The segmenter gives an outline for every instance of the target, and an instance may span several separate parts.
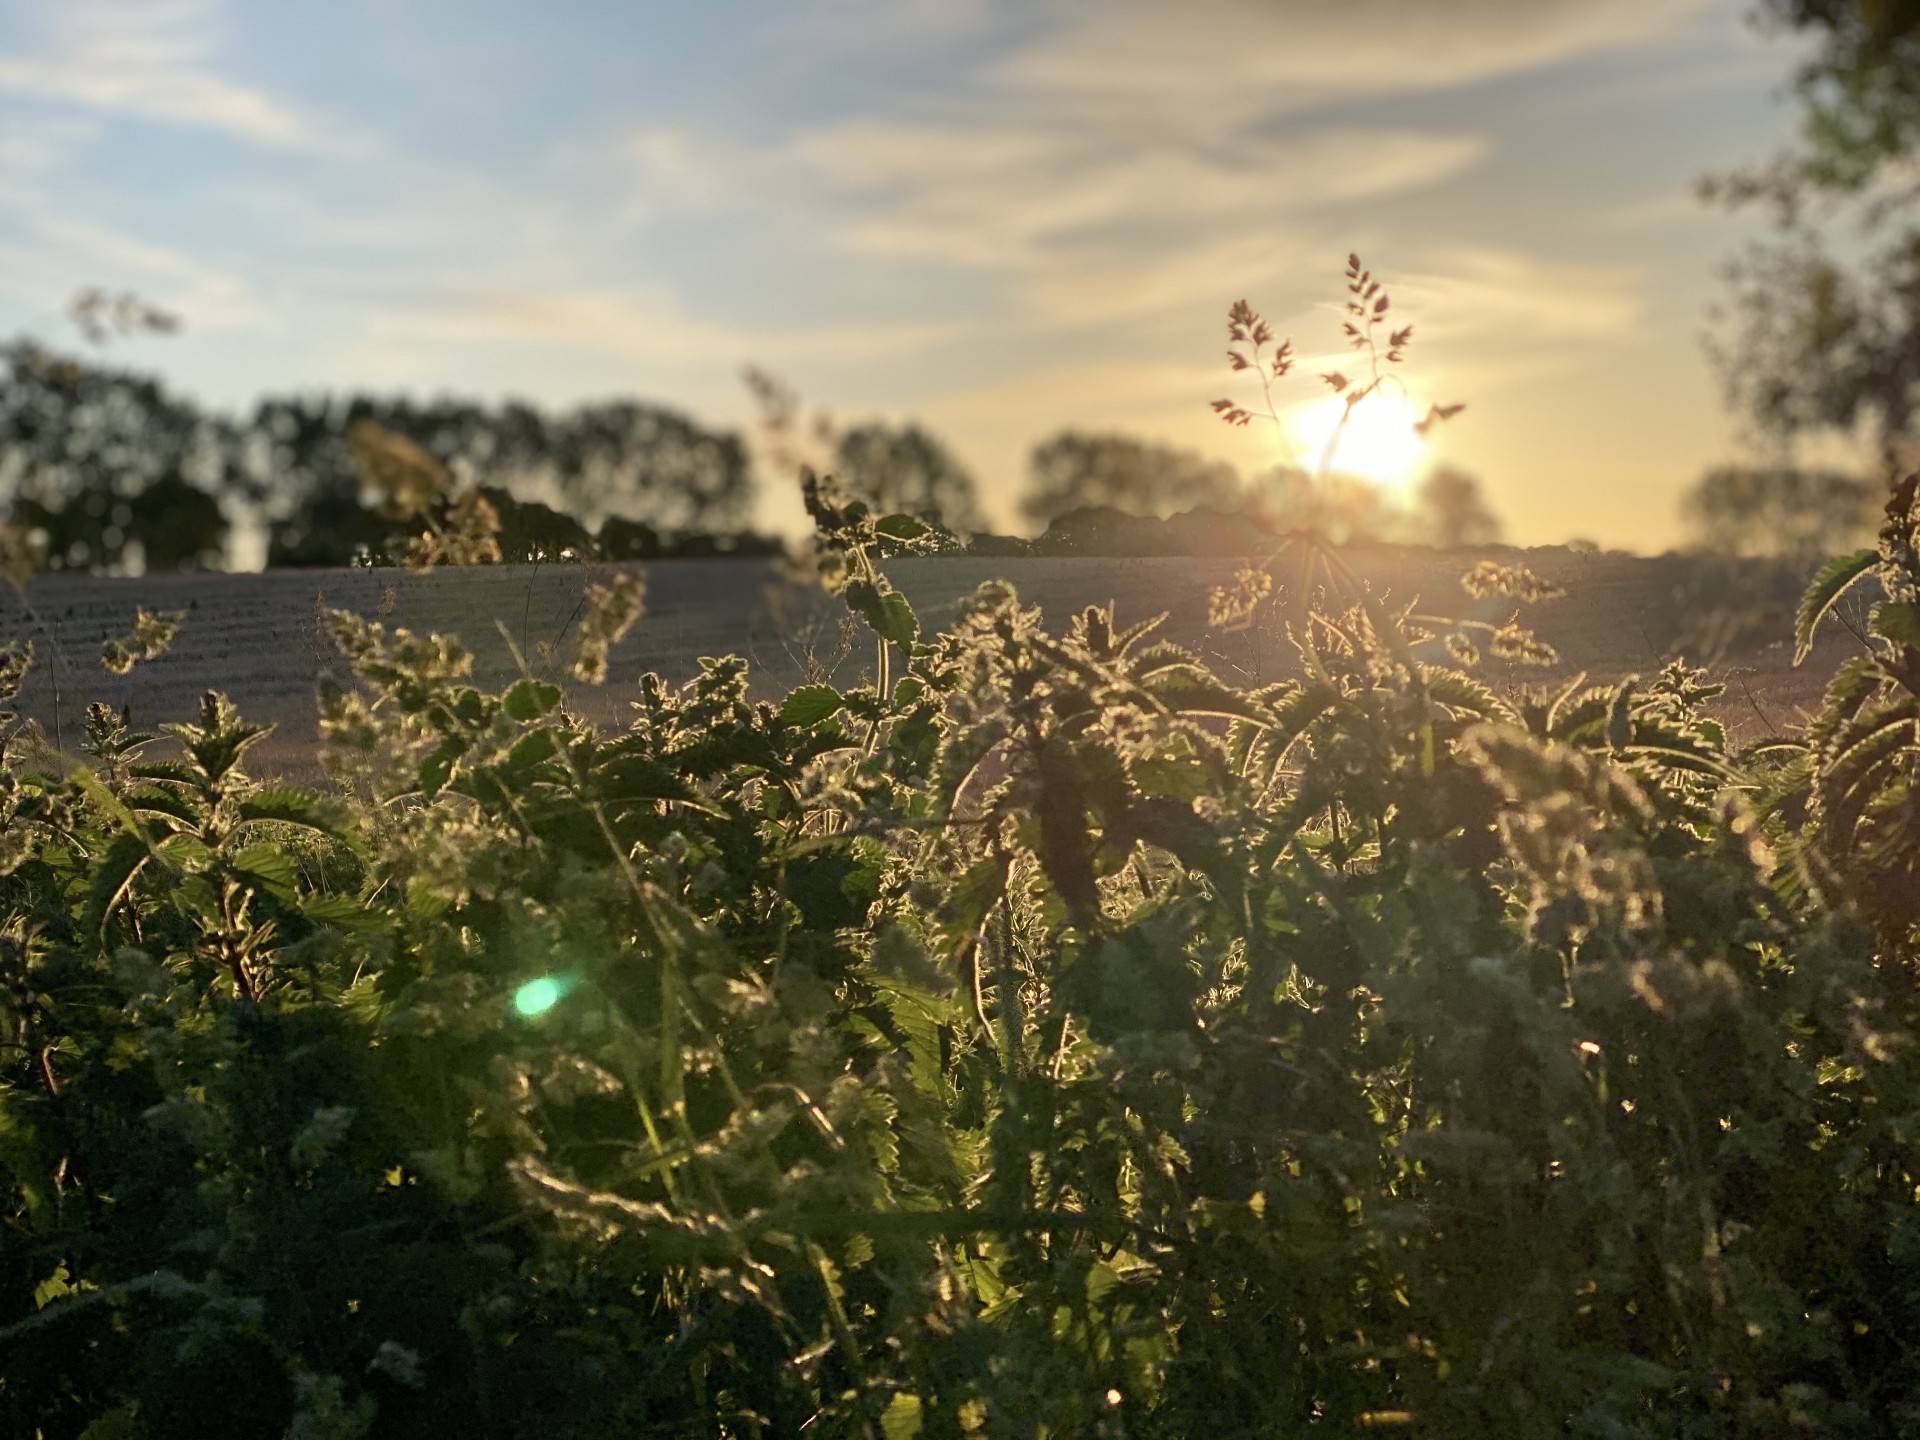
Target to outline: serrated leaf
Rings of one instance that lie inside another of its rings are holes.
[[[1170,711],[1177,713],[1216,715],[1265,725],[1271,718],[1248,693],[1219,680],[1203,670],[1195,668],[1174,668],[1158,673],[1142,687]]]
[[[86,912],[87,928],[90,933],[97,933],[131,887],[139,871],[151,856],[143,838],[133,834],[124,834],[115,838],[102,857],[91,878]]]
[[[1461,672],[1448,670],[1433,673],[1425,677],[1429,696],[1450,709],[1492,721],[1511,721],[1514,717],[1511,708],[1486,685]],[[1322,708],[1335,697],[1323,687],[1316,686],[1299,693],[1286,708],[1288,721],[1298,708],[1311,706],[1314,702],[1302,698],[1312,692]]]
[[[143,761],[128,768],[128,774],[133,778],[189,785],[197,785],[198,773],[184,762],[172,760]]]
[[[229,857],[229,863],[235,872],[257,889],[265,890],[276,898],[290,902],[296,898],[298,883],[298,873],[292,858],[283,850],[273,844],[257,844],[244,847]]]
[[[542,727],[523,735],[511,748],[506,758],[506,768],[515,771],[526,770],[550,758],[558,752],[559,746],[554,731],[548,727]]]
[[[259,791],[241,801],[237,807],[239,818],[248,821],[268,821],[296,825],[328,834],[337,834],[347,828],[339,807],[326,797],[313,791],[295,787],[276,787]]]
[[[463,742],[449,738],[421,763],[418,774],[418,783],[423,793],[430,797],[437,794],[448,783],[455,764],[466,748]]]
[[[198,827],[202,819],[199,808],[184,796],[175,791],[157,786],[146,786],[129,793],[126,798],[127,805],[135,814],[164,816],[190,827]]]
[[[207,869],[213,862],[213,852],[198,836],[187,834],[176,834],[160,842],[154,849],[154,855],[176,870],[185,873],[198,873]]]
[[[824,684],[801,685],[788,694],[781,706],[780,717],[784,723],[799,727],[809,727],[833,715],[842,705],[842,697],[834,687]]]
[[[300,913],[312,923],[328,925],[351,932],[363,932],[379,930],[387,924],[387,916],[355,896],[310,896],[299,903]]]
[[[931,533],[931,527],[916,517],[906,514],[890,514],[874,522],[875,532],[890,539],[906,542],[917,540]]]
[[[1816,573],[1803,595],[1796,614],[1794,665],[1799,665],[1810,652],[1816,627],[1850,587],[1875,567],[1879,558],[1877,550],[1865,549],[1829,561]]]
[[[1905,602],[1883,602],[1873,607],[1869,624],[1870,631],[1881,638],[1904,645],[1920,647],[1920,608]]]
[[[922,1402],[917,1395],[903,1392],[895,1395],[881,1416],[881,1428],[885,1440],[915,1440],[922,1428]]]
[[[918,633],[917,617],[903,593],[890,589],[883,591],[872,583],[863,582],[848,586],[845,593],[849,604],[881,638],[903,648],[910,647]]]
[[[524,723],[537,719],[551,712],[560,702],[563,694],[559,686],[524,677],[508,688],[502,699],[503,708],[512,719]]]

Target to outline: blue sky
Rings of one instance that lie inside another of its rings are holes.
[[[1579,535],[1643,551],[1674,542],[1678,491],[1736,444],[1698,342],[1721,262],[1750,228],[1691,199],[1698,175],[1763,158],[1788,131],[1780,92],[1794,52],[1751,32],[1742,0],[715,0],[695,4],[409,0],[0,0],[0,331],[64,341],[63,302],[84,284],[133,289],[184,314],[185,334],[127,345],[122,356],[213,402],[240,406],[265,389],[362,388],[569,400],[632,392],[733,424],[750,417],[739,368],[756,361],[843,418],[918,415],[951,439],[1008,521],[1028,446],[1064,425],[1126,430],[1212,450],[1251,468],[1278,459],[1271,433],[1226,431],[1206,408],[1230,387],[1222,360],[1224,307],[1245,294],[1313,357],[1336,349],[1340,269],[1353,248],[1391,282],[1398,310],[1416,324],[1415,389],[1470,404],[1441,445],[1483,478],[1514,539],[1541,543]]]

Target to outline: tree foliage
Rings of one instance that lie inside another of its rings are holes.
[[[1787,467],[1720,466],[1708,471],[1683,497],[1680,511],[1694,543],[1707,551],[1734,556],[1777,556],[1804,561],[1822,559],[1856,544],[1871,535],[1882,491],[1855,475]]]
[[[1732,402],[1765,432],[1778,438],[1832,431],[1867,440],[1890,479],[1914,459],[1916,412],[1920,407],[1920,224],[1915,224],[1909,171],[1920,119],[1920,8],[1906,0],[1761,0],[1757,12],[1770,26],[1810,37],[1813,48],[1795,77],[1802,117],[1799,141],[1762,168],[1707,181],[1706,194],[1736,204],[1764,203],[1778,222],[1775,237],[1752,246],[1730,266],[1732,303],[1712,347]]]
[[[1197,506],[1219,509],[1235,508],[1243,499],[1242,480],[1231,465],[1171,446],[1122,435],[1066,430],[1040,443],[1032,451],[1028,488],[1020,504],[1025,516],[1042,526],[1075,510],[1099,507],[1136,515],[1165,516]]]
[[[742,440],[668,408],[634,401],[595,402],[556,414],[512,401],[496,406],[452,399],[423,402],[358,395],[265,397],[243,418],[210,412],[142,375],[22,342],[0,349],[0,514],[34,538],[49,567],[111,572],[219,566],[234,524],[251,517],[267,525],[269,564],[343,564],[398,555],[410,538],[378,485],[371,485],[351,437],[364,424],[414,445],[440,473],[436,494],[482,487],[501,521],[505,559],[528,559],[587,553],[610,523],[619,555],[671,553],[739,535],[752,516],[753,480]],[[146,321],[136,300],[87,292],[80,313],[101,332]]]
[[[954,532],[969,533],[983,527],[975,480],[941,440],[916,422],[893,426],[875,422],[853,427],[840,434],[837,441],[838,477],[852,493],[881,513],[905,512]]]
[[[0,347],[0,514],[34,535],[49,568],[109,571],[137,568],[193,568],[219,564],[230,523],[221,501],[245,492],[229,427],[145,376],[58,356],[26,341]]]
[[[428,403],[352,396],[264,399],[249,425],[251,474],[276,515],[270,562],[280,564],[348,563],[359,546],[378,553],[390,529],[362,506],[362,472],[348,437],[365,421],[415,442],[440,464],[469,483],[482,482],[525,506],[526,550],[538,549],[542,532],[562,549],[578,539],[560,536],[551,517],[564,513],[583,534],[613,519],[668,535],[736,531],[750,520],[753,486],[744,446],[736,435],[708,430],[678,412],[629,400],[591,404],[555,415],[515,401],[492,407],[454,399]]]

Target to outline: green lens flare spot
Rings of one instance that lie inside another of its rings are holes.
[[[551,1009],[563,996],[565,988],[560,981],[552,977],[540,977],[524,984],[516,991],[513,1002],[515,1011],[524,1018],[536,1018]]]

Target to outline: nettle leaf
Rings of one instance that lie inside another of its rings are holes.
[[[277,787],[259,791],[240,802],[236,808],[239,818],[246,821],[269,821],[296,825],[331,835],[339,835],[351,828],[339,806],[324,796],[312,791],[295,787]]]
[[[1169,710],[1177,713],[1213,715],[1260,724],[1268,724],[1271,718],[1248,693],[1219,680],[1210,673],[1200,669],[1176,668],[1158,674],[1142,687]]]
[[[418,783],[422,792],[431,797],[444,788],[450,779],[456,764],[467,748],[465,742],[450,737],[421,763],[418,773]]]
[[[916,517],[906,514],[891,514],[874,522],[874,529],[877,534],[897,541],[908,542],[920,539],[932,533],[931,527]]]
[[[863,581],[848,586],[845,595],[848,603],[881,638],[905,649],[911,646],[918,633],[917,617],[903,594],[893,589],[882,590],[875,583]]]
[[[213,865],[213,852],[203,840],[192,834],[177,834],[167,838],[154,847],[153,855],[180,873],[199,873]]]
[[[509,687],[502,698],[503,708],[512,719],[524,723],[537,719],[549,713],[560,703],[562,692],[559,686],[524,677]]]
[[[1818,625],[1850,587],[1875,568],[1880,558],[1876,550],[1865,549],[1829,561],[1816,573],[1803,595],[1796,614],[1794,632],[1795,642],[1794,665],[1800,664],[1811,651],[1815,631]]]
[[[124,834],[115,838],[93,871],[85,914],[88,932],[98,933],[132,886],[139,871],[147,862],[151,853],[143,839],[131,834]]]
[[[342,895],[321,895],[304,898],[298,905],[300,914],[314,924],[330,926],[343,931],[362,933],[379,931],[389,923],[385,912],[368,904],[359,897]]]
[[[126,797],[126,804],[137,815],[162,815],[189,827],[198,827],[204,818],[198,806],[177,791],[150,784],[129,792]]]
[[[923,1405],[920,1397],[908,1391],[893,1395],[881,1418],[881,1427],[884,1440],[913,1440],[921,1433]]]
[[[1870,619],[1869,628],[1872,633],[1888,641],[1920,648],[1920,609],[1908,602],[1883,602],[1874,606]]]
[[[530,769],[558,753],[559,743],[554,730],[549,727],[541,727],[522,736],[511,748],[506,758],[505,766],[510,771],[518,772]]]
[[[292,901],[297,895],[298,873],[292,858],[278,846],[268,843],[245,846],[230,857],[229,864],[236,873],[254,888],[265,890],[277,899]]]
[[[1515,717],[1512,710],[1491,688],[1462,672],[1449,670],[1430,673],[1425,678],[1429,696],[1454,711],[1492,721],[1512,721]],[[1301,697],[1287,707],[1286,722],[1289,727],[1296,721],[1300,712],[1312,712],[1311,718],[1317,718],[1316,702],[1322,708],[1334,698],[1324,692],[1311,699],[1305,698],[1308,692],[1302,690]]]
[[[184,762],[175,760],[142,761],[128,768],[128,773],[132,778],[167,782],[172,784],[193,785],[197,779],[197,773],[193,767]]]
[[[801,685],[790,693],[780,707],[780,719],[786,724],[798,727],[809,727],[835,714],[842,705],[842,697],[834,687],[824,684]]]

